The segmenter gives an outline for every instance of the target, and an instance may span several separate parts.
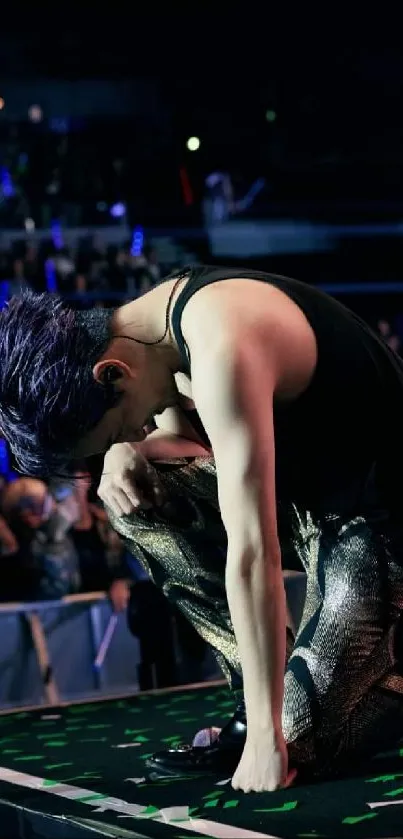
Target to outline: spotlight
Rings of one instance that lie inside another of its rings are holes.
[[[200,140],[197,136],[193,136],[188,139],[186,144],[189,151],[196,151],[199,149],[200,145]]]
[[[5,106],[5,101],[4,99],[0,97],[0,110],[3,110]]]

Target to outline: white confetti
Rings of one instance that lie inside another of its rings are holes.
[[[227,778],[229,779],[222,780],[216,783],[216,786],[222,786],[226,785],[231,782],[231,778]]]
[[[141,777],[139,778],[126,778],[124,779],[125,781],[134,782],[132,783],[138,784],[142,783],[146,781],[146,779],[145,777]]]
[[[377,807],[386,807],[396,805],[403,805],[403,799],[394,799],[396,800],[383,801],[367,803],[367,807],[368,806],[372,809],[376,808]]]
[[[111,747],[113,748],[126,748],[139,747],[143,744],[135,742],[133,743],[118,744],[113,746]]]

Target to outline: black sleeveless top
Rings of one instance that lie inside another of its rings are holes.
[[[244,269],[198,266],[189,269],[189,278],[178,297],[172,311],[172,327],[183,361],[183,370],[190,375],[190,357],[181,329],[182,313],[187,302],[201,287],[218,281],[237,278],[248,278],[269,283],[282,291],[295,302],[304,313],[316,336],[318,355],[316,371],[306,391],[295,401],[274,405],[276,465],[276,486],[278,498],[303,504],[312,510],[350,508],[375,466],[387,485],[401,467],[400,442],[403,429],[403,363],[361,319],[337,301],[314,287],[283,277]],[[196,431],[207,438],[196,412],[188,412]]]

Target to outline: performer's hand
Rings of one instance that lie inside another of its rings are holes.
[[[106,506],[116,515],[129,514],[141,508],[146,509],[164,502],[163,491],[156,471],[140,452],[129,443],[120,443],[112,446],[105,456],[103,472],[98,490],[98,495]]]
[[[283,739],[274,742],[272,736],[264,736],[260,732],[259,736],[247,738],[240,762],[232,779],[232,788],[246,792],[256,792],[273,791],[280,787],[285,787],[291,784],[295,777],[295,772],[288,774],[288,764],[287,747]]]

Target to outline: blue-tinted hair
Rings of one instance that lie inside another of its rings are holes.
[[[96,309],[86,312],[74,312],[57,296],[25,292],[20,296],[14,297],[0,313],[0,430],[9,443],[19,468],[26,474],[46,478],[56,474],[71,474],[74,468],[73,457],[74,448],[83,436],[97,425],[107,411],[117,403],[116,393],[93,380],[93,366],[105,350],[111,338],[110,329],[111,311]]]

